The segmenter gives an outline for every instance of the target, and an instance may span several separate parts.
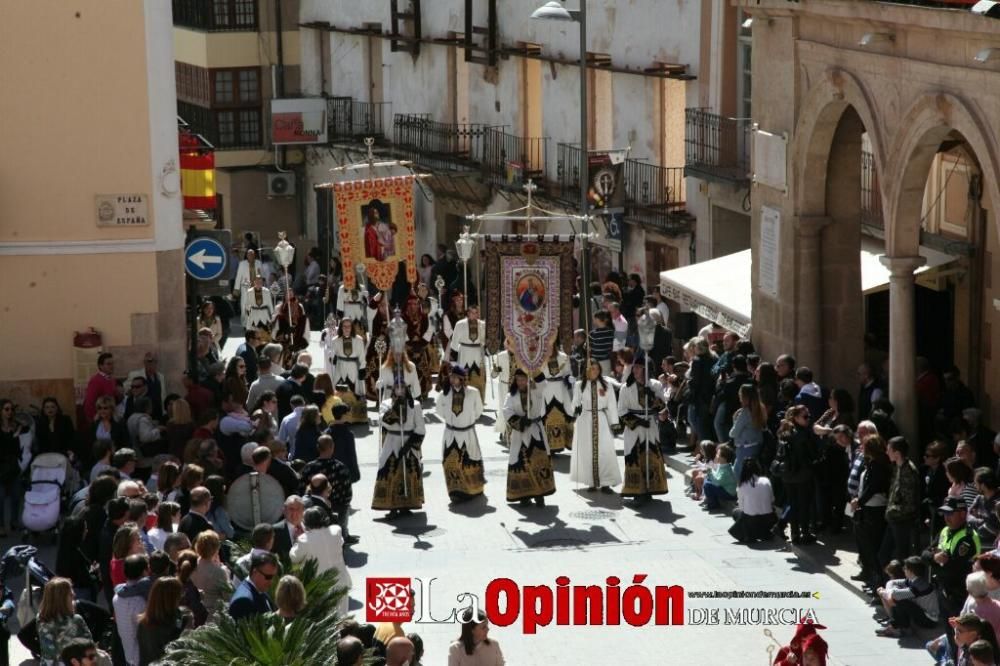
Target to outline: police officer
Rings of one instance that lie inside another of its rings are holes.
[[[923,557],[931,566],[934,580],[938,588],[939,602],[942,617],[947,618],[957,616],[960,612],[967,596],[965,583],[966,577],[972,570],[973,562],[981,551],[981,542],[978,533],[967,525],[967,505],[961,497],[948,497],[938,511],[942,514],[946,525],[941,531],[936,545],[932,544]],[[952,630],[950,625],[946,625],[949,642],[953,644]]]

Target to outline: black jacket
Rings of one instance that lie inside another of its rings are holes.
[[[782,461],[784,465],[782,480],[786,483],[805,483],[814,480],[813,467],[819,456],[818,443],[817,438],[809,427],[802,428],[796,425],[791,432],[779,439],[778,459]]]
[[[862,473],[861,484],[859,488],[858,502],[860,507],[864,507],[867,501],[877,494],[883,494],[888,498],[892,477],[892,464],[885,460],[868,460],[865,464],[865,469]]]
[[[193,513],[189,513],[181,519],[178,528],[178,532],[186,534],[193,545],[200,533],[213,529],[211,523],[203,516]]]

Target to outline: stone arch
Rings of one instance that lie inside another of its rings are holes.
[[[1000,163],[997,158],[997,139],[991,127],[968,101],[947,92],[928,93],[918,97],[903,116],[891,155],[891,168],[894,175],[886,184],[892,189],[884,193],[886,217],[886,239],[887,255],[895,257],[916,256],[918,252],[922,201],[926,181],[935,155],[943,139],[953,130],[965,137],[981,168],[984,192],[993,206],[1000,205]],[[1000,228],[1000,220],[994,221]]]
[[[878,175],[885,174],[886,146],[881,126],[874,111],[875,106],[860,80],[851,73],[836,67],[825,70],[823,78],[806,94],[795,130],[796,165],[802,165],[795,176],[796,209],[800,216],[826,216],[826,190],[819,185],[827,183],[828,165],[834,137],[843,114],[851,108],[856,112],[869,136]]]

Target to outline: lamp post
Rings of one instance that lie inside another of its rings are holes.
[[[467,279],[467,268],[468,262],[471,258],[476,244],[470,235],[468,226],[464,226],[459,238],[455,243],[457,253],[463,264],[463,285],[466,301],[466,309],[469,305],[469,297]]]
[[[402,398],[406,395],[405,370],[403,363],[403,355],[407,338],[407,327],[401,316],[400,308],[396,307],[393,317],[388,326],[389,345],[395,360],[393,369],[394,377],[393,391],[399,406],[399,421],[400,455],[402,463],[404,496],[408,497],[408,493],[404,431],[404,414]]]
[[[583,320],[582,325],[589,338],[590,324],[589,302],[590,298],[590,263],[588,245],[590,226],[588,195],[588,158],[589,154],[588,137],[589,123],[588,119],[587,54],[587,0],[580,0],[580,9],[575,11],[565,9],[561,3],[553,0],[536,9],[531,15],[531,19],[578,22],[579,30],[580,116],[580,138],[579,183],[580,213],[583,217],[584,230],[581,243],[581,280],[580,291]],[[588,360],[590,347],[588,343]]]
[[[656,323],[646,310],[638,320],[637,325],[640,347],[644,353],[644,386],[638,389],[647,393],[643,402],[644,410],[644,418],[649,424],[649,404],[650,398],[648,394],[649,376],[649,355],[655,344]],[[649,491],[649,477],[650,473],[649,458],[649,452],[650,444],[648,434],[651,424],[647,428],[647,435],[645,445],[646,485],[646,490]]]

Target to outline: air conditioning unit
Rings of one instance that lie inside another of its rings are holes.
[[[295,174],[291,173],[267,173],[267,197],[289,197],[295,195],[296,185]]]

